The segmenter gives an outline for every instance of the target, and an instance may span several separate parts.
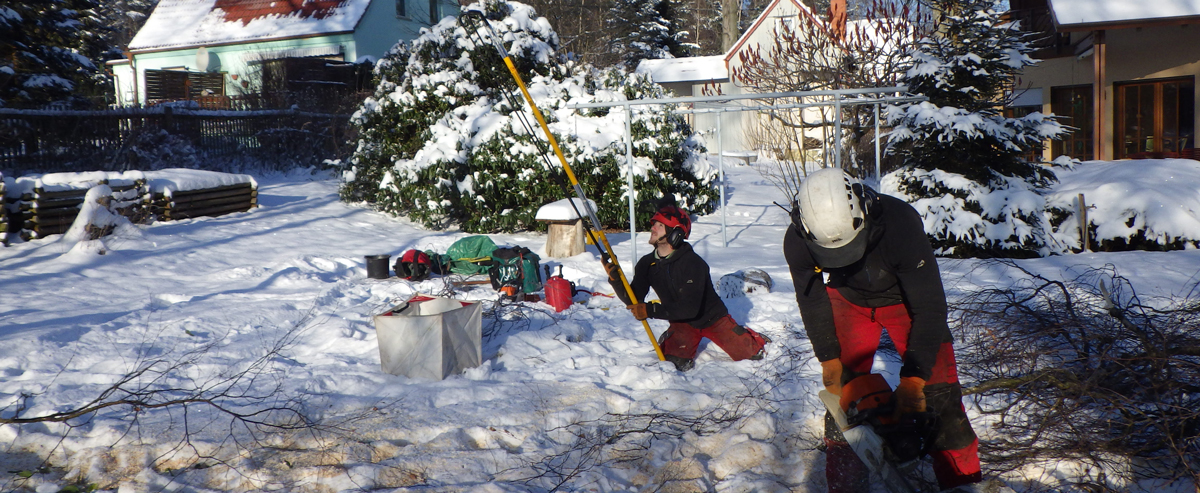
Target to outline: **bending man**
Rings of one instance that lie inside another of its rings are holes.
[[[831,168],[812,173],[801,184],[784,243],[784,252],[795,285],[797,300],[809,339],[821,364],[825,389],[840,396],[842,385],[870,371],[884,327],[903,359],[899,384],[894,394],[897,415],[929,411],[938,414],[938,428],[931,452],[935,474],[943,491],[981,481],[976,438],[963,408],[951,336],[947,323],[947,305],[938,265],[916,209],[896,198],[879,194],[839,169]],[[865,491],[867,471],[827,415],[826,424],[827,463],[826,472],[830,492]]]

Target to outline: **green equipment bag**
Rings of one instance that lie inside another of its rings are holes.
[[[529,293],[539,291],[542,287],[542,281],[540,269],[540,257],[526,247],[499,247],[492,252],[492,260],[488,272],[492,287],[498,290],[505,286],[513,286],[518,292]]]
[[[462,238],[451,244],[446,253],[447,269],[452,273],[466,276],[487,273],[490,265],[489,260],[492,253],[496,248],[495,243],[486,235],[476,235]]]

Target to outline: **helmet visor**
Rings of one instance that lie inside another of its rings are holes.
[[[862,258],[868,243],[868,228],[862,228],[857,233],[855,237],[847,243],[841,246],[832,248],[823,247],[810,239],[806,239],[806,243],[810,252],[820,267],[826,269],[846,267],[856,262]]]

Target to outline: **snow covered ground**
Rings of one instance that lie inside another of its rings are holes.
[[[806,341],[780,245],[789,217],[771,201],[785,199],[751,167],[729,168],[727,247],[723,247],[720,212],[698,219],[691,241],[712,267],[713,279],[746,268],[764,269],[775,280],[775,289],[726,300],[735,319],[773,338],[766,360],[734,363],[715,344],[703,347],[694,370],[683,374],[656,357],[641,325],[613,298],[577,296],[578,303],[560,314],[544,303],[497,306],[490,286],[465,286],[453,295],[486,301],[482,366],[442,381],[418,381],[382,373],[371,317],[419,292],[444,295],[449,287],[441,277],[419,282],[367,279],[364,255],[398,254],[410,248],[443,251],[464,233],[422,230],[405,221],[338,201],[336,179],[304,172],[258,178],[260,207],[249,212],[124,229],[103,240],[105,248],[63,242],[57,237],[0,247],[0,417],[50,414],[86,404],[123,376],[149,362],[163,361],[141,377],[145,382],[172,362],[187,361],[154,384],[195,389],[250,368],[257,381],[232,383],[233,390],[271,391],[336,429],[251,435],[203,404],[152,409],[117,406],[71,422],[0,426],[0,490],[56,491],[67,484],[90,484],[123,492],[244,490],[327,491],[545,491],[561,483],[564,491],[824,491],[823,454],[815,449],[823,410],[816,398],[818,367]],[[1047,275],[1073,277],[1073,271],[1112,263],[1143,294],[1178,294],[1198,279],[1200,251],[1079,254],[1023,261],[1019,265]],[[969,260],[941,260],[948,293],[956,297],[979,286],[1011,283],[1010,273]],[[593,250],[573,258],[543,260],[582,288],[611,293]],[[496,243],[544,249],[544,235],[492,235]],[[618,255],[628,256],[630,235],[609,235]],[[637,238],[639,255],[649,252],[643,232]],[[51,469],[38,470],[43,456],[52,456]],[[881,357],[877,366],[885,372],[897,368]],[[666,322],[650,322],[657,335]]]

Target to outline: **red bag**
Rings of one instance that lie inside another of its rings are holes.
[[[412,281],[418,282],[427,279],[431,271],[431,261],[428,255],[424,252],[414,249],[410,249],[403,254],[395,263],[394,268],[397,276]]]

